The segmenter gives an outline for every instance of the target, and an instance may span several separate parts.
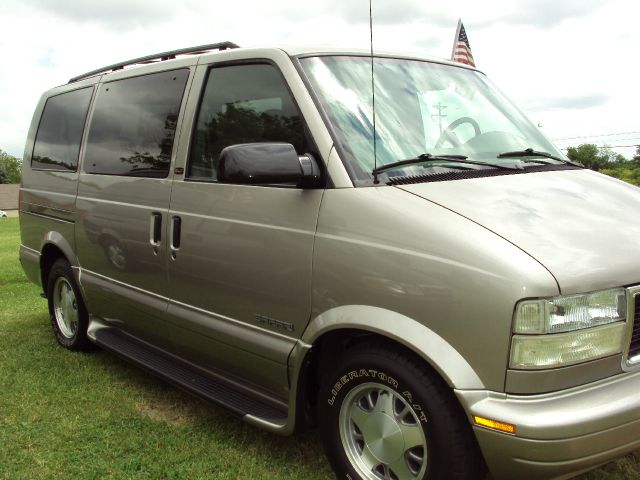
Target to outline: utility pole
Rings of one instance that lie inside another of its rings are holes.
[[[438,113],[437,114],[433,114],[431,115],[432,119],[434,118],[438,118],[439,127],[440,133],[441,136],[443,131],[442,124],[442,119],[448,116],[442,112],[448,108],[448,106],[444,105],[443,106],[440,102],[434,106]]]

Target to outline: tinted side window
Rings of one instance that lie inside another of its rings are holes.
[[[188,68],[130,78],[104,84],[97,99],[90,126],[84,162],[84,171],[88,173],[165,178],[168,174],[174,138],[180,106],[189,72]]]
[[[299,112],[287,88],[282,76],[274,66],[266,64],[255,64],[212,68],[209,72],[198,115],[190,157],[188,175],[191,179],[216,180],[217,164],[221,150],[230,145],[253,142],[285,142],[293,144],[299,154],[304,153],[306,147],[303,123]]]
[[[37,132],[31,162],[32,168],[53,170],[76,171],[78,162],[79,150],[87,113],[92,93],[92,86],[83,89],[61,94],[47,99]]]

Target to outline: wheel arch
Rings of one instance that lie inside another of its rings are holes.
[[[417,321],[396,312],[377,307],[362,305],[336,307],[318,316],[310,322],[300,340],[311,347],[311,351],[320,344],[325,342],[329,335],[340,335],[340,331],[350,336],[375,335],[397,344],[417,355],[440,375],[451,388],[460,389],[484,389],[485,386],[473,368],[456,349],[435,332]]]
[[[411,318],[382,308],[369,306],[342,306],[329,310],[312,320],[302,336],[300,344],[305,346],[297,350],[297,358],[292,358],[292,379],[296,388],[296,428],[315,423],[315,402],[323,366],[344,353],[345,347],[355,342],[368,342],[381,341],[396,346],[419,360],[428,368],[432,369],[450,389],[484,389],[484,384],[473,369],[457,350],[431,329]]]
[[[47,282],[49,270],[55,261],[60,258],[66,259],[72,267],[78,266],[77,259],[73,249],[67,240],[59,232],[48,232],[44,237],[40,251],[40,268],[41,282],[43,289],[46,295]]]

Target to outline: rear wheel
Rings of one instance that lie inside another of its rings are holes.
[[[468,480],[484,478],[485,468],[466,416],[448,386],[433,372],[425,368],[412,356],[381,343],[377,346],[367,345],[356,346],[325,375],[319,394],[320,427],[325,450],[338,479],[363,480]]]
[[[48,274],[47,281],[47,297],[51,322],[58,343],[69,350],[90,350],[94,346],[87,337],[88,315],[78,287],[76,283],[69,263],[64,259],[58,259],[53,264]]]

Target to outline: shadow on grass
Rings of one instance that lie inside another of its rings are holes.
[[[322,455],[321,446],[315,429],[308,430],[289,437],[285,437],[267,432],[246,423],[238,416],[226,409],[205,401],[164,381],[108,352],[99,349],[91,353],[79,354],[85,357],[91,357],[97,368],[102,369],[114,382],[115,387],[125,386],[138,394],[137,398],[133,399],[136,411],[153,421],[160,422],[176,427],[199,425],[205,428],[211,427],[212,432],[219,429],[227,433],[232,432],[234,437],[241,437],[252,444],[258,450],[265,450],[299,452],[306,456],[312,451],[312,458]],[[300,451],[301,443],[308,447]]]
[[[39,304],[40,313],[28,312],[0,326],[0,362],[7,374],[0,379],[0,443],[14,447],[0,451],[0,478],[116,478],[258,478],[319,479],[332,477],[314,430],[289,437],[282,437],[262,431],[245,423],[222,408],[203,402],[107,352],[100,350],[88,353],[71,352],[57,346],[47,317]]]

